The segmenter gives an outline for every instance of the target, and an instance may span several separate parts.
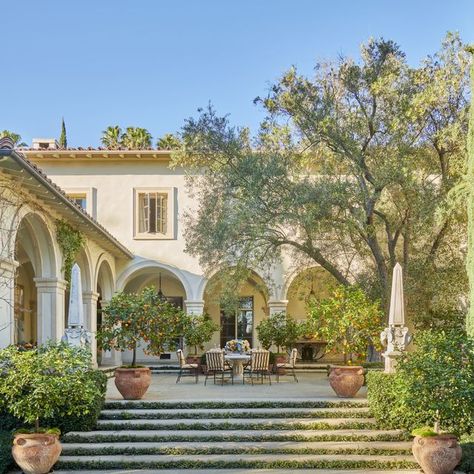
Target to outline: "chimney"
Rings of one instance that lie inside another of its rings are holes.
[[[35,150],[51,150],[58,149],[59,145],[56,139],[52,138],[33,138],[32,143],[32,148]]]

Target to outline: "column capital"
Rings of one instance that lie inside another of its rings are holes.
[[[37,288],[38,289],[45,290],[49,289],[54,290],[58,289],[62,290],[66,290],[67,286],[66,280],[56,278],[46,277],[35,277],[33,279]]]
[[[286,312],[287,307],[288,303],[288,300],[269,300],[268,302],[268,306],[270,314],[272,314],[282,312]]]
[[[203,313],[204,305],[204,300],[185,300],[184,303],[185,303],[186,311],[187,314],[194,314],[198,315]]]
[[[89,300],[92,302],[97,302],[100,295],[100,294],[94,291],[85,291],[87,292],[83,292],[83,301],[88,300]]]
[[[4,272],[8,272],[13,274],[18,266],[19,266],[19,262],[13,259],[6,258],[2,257],[0,257],[0,271]]]

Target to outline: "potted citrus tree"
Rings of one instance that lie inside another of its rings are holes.
[[[24,351],[12,346],[0,351],[0,408],[25,424],[26,428],[14,432],[13,439],[12,456],[25,474],[47,474],[60,456],[61,446],[59,439],[60,432],[57,428],[43,426],[42,420],[72,416],[83,416],[88,414],[100,394],[100,389],[94,378],[90,376],[91,353],[87,350],[70,346],[64,343],[55,344],[51,343],[32,350]]]
[[[197,350],[203,351],[205,344],[210,341],[213,335],[220,327],[206,314],[202,315],[191,315],[184,329],[184,341],[187,346],[193,348],[194,352],[192,353],[188,353],[187,359],[187,363],[195,363],[200,364],[201,357]]]
[[[98,344],[104,351],[113,349],[121,351],[132,350],[132,364],[115,369],[115,384],[124,399],[141,399],[151,383],[151,373],[149,368],[137,365],[137,348],[143,345],[145,354],[158,355],[167,350],[171,350],[176,347],[178,339],[184,332],[188,318],[183,311],[160,297],[154,287],[147,287],[139,293],[117,293],[102,311],[102,323],[97,335]]]
[[[256,328],[259,340],[263,348],[269,350],[272,345],[276,346],[278,352],[272,356],[273,364],[286,363],[288,354],[282,351],[284,349],[291,349],[300,336],[301,328],[299,324],[288,314],[284,312],[279,312],[271,315],[267,318],[261,321]],[[282,373],[284,369],[280,369]]]
[[[344,360],[344,365],[335,365],[330,367],[329,380],[331,386],[339,397],[351,397],[355,396],[364,383],[364,370],[360,363],[365,360],[369,345],[373,344],[379,349],[379,335],[382,328],[382,313],[379,302],[370,300],[360,287],[354,286],[338,286],[329,297],[319,300],[313,299],[308,302],[308,321],[305,327],[305,331],[312,330],[314,337],[326,342],[325,351],[342,353]]]

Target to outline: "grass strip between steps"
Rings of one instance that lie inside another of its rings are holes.
[[[125,448],[108,447],[78,448],[63,451],[63,455],[71,456],[112,455],[144,455],[148,454],[161,455],[206,455],[225,454],[229,455],[252,454],[283,454],[306,455],[328,455],[332,454],[363,455],[412,455],[411,449],[399,448],[346,448],[342,447],[338,449],[318,448],[280,448],[248,447],[244,446],[237,448],[213,447],[197,448],[193,446],[184,448],[154,447],[142,448],[130,446]]]
[[[297,442],[326,441],[340,442],[347,441],[408,441],[412,439],[409,433],[405,432],[401,432],[396,434],[378,433],[375,435],[370,435],[353,433],[349,435],[344,435],[334,434],[330,435],[324,434],[309,436],[294,434],[267,434],[263,432],[256,435],[245,435],[237,436],[230,434],[222,434],[216,435],[211,434],[204,436],[193,436],[176,434],[163,436],[159,434],[142,436],[131,436],[126,433],[106,436],[92,435],[86,438],[77,434],[67,433],[62,441],[65,443],[91,443],[112,442],[178,442],[191,442],[195,441],[212,442],[236,442],[243,441],[248,442],[271,441],[293,441]]]
[[[101,461],[89,460],[67,461],[60,461],[53,467],[57,470],[68,470],[93,469],[97,470],[116,469],[158,469],[162,468],[171,469],[228,469],[235,468],[258,469],[354,469],[418,469],[418,464],[408,461],[388,461],[366,460],[355,461],[343,460],[311,460],[305,461],[283,460],[280,461],[242,460],[237,459],[232,461],[206,461],[180,460],[163,462],[157,461],[148,462],[140,461],[124,461],[120,460],[114,461]]]
[[[371,423],[352,422],[347,422],[334,425],[322,422],[310,423],[298,423],[300,422],[262,424],[258,423],[247,423],[229,422],[225,421],[223,422],[209,424],[205,423],[184,423],[155,425],[151,424],[115,423],[101,423],[99,427],[102,430],[128,430],[132,429],[137,431],[142,430],[171,430],[175,431],[188,430],[200,430],[204,431],[223,430],[258,430],[262,431],[269,430],[326,430],[349,429],[374,429],[375,424]]]
[[[166,420],[171,419],[234,419],[245,418],[249,419],[256,418],[266,418],[270,419],[275,418],[356,418],[366,418],[369,416],[368,412],[319,412],[310,413],[302,412],[295,412],[289,413],[282,411],[274,413],[239,412],[240,413],[224,412],[220,412],[198,413],[194,412],[184,413],[132,413],[119,411],[109,414],[101,414],[100,420],[107,420],[154,419]]]
[[[239,401],[233,402],[219,401],[169,402],[169,403],[157,401],[148,402],[140,401],[125,401],[121,402],[115,401],[105,401],[104,409],[117,409],[119,410],[128,408],[143,409],[168,409],[217,408],[317,408],[347,408],[368,407],[367,402],[337,401],[333,402],[329,401]]]

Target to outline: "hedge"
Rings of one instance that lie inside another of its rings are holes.
[[[7,473],[13,462],[13,459],[11,455],[11,439],[12,435],[10,431],[0,431],[0,474]]]
[[[367,374],[368,388],[368,401],[371,412],[381,426],[389,428],[403,428],[409,430],[425,426],[433,426],[435,422],[439,421],[441,429],[460,435],[472,433],[474,429],[474,341],[458,330],[430,330],[417,334],[415,351],[406,354],[400,359],[395,375],[372,371]]]

